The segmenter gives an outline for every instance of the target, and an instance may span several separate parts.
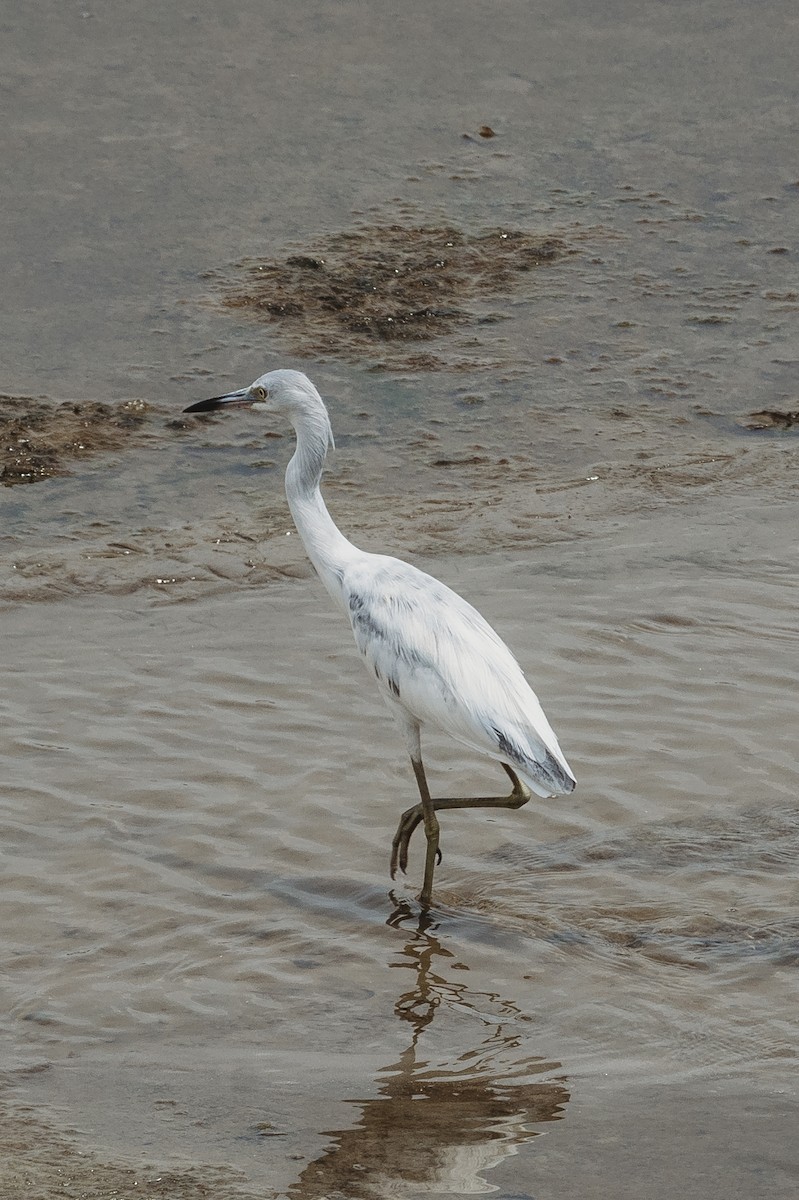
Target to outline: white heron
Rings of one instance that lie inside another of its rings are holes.
[[[424,823],[427,845],[421,905],[430,907],[435,864],[440,861],[438,810],[474,807],[519,808],[535,794],[544,797],[572,792],[576,782],[541,706],[509,649],[485,620],[468,602],[441,582],[402,560],[360,550],[341,533],[328,512],[319,487],[327,452],[334,444],[328,413],[315,385],[301,372],[283,369],[264,374],[248,387],[187,406],[185,412],[200,413],[228,407],[244,407],[282,417],[294,426],[297,447],[286,471],[285,486],[289,508],[307,552],[323,584],[350,621],[357,648],[405,737],[421,799],[402,814],[392,844],[390,874],[406,870],[410,838],[419,823]],[[513,784],[510,796],[431,799],[421,755],[421,728],[428,724],[440,727],[463,745],[500,763]]]

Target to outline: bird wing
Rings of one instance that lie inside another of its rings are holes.
[[[356,645],[387,696],[401,703],[417,720],[438,725],[459,741],[480,752],[515,765],[524,778],[542,794],[572,790],[574,780],[542,708],[511,652],[479,612],[444,584],[407,563],[386,556],[366,555],[344,573],[343,585]]]

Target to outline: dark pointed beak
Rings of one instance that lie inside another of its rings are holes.
[[[247,407],[255,402],[255,398],[251,393],[249,388],[244,388],[227,394],[197,402],[182,410],[187,413],[194,413],[214,411],[227,406],[236,407]]]

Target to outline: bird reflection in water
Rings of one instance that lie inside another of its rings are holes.
[[[378,1097],[355,1101],[362,1110],[357,1125],[346,1130],[329,1131],[331,1145],[315,1160],[309,1163],[289,1192],[293,1200],[318,1200],[335,1195],[355,1200],[405,1196],[422,1192],[473,1195],[496,1190],[482,1176],[542,1131],[535,1126],[561,1118],[569,1097],[558,1063],[519,1055],[524,1036],[512,1027],[521,1015],[514,1005],[493,994],[471,992],[466,985],[447,978],[446,969],[465,969],[435,935],[436,922],[434,916],[399,902],[387,924],[398,929],[414,929],[392,967],[413,972],[412,986],[401,994],[393,1010],[411,1035],[398,1060],[380,1071]],[[419,1057],[423,1036],[441,1010],[466,1010],[481,1021],[486,1035],[444,1066]]]

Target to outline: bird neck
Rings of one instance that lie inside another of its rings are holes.
[[[300,413],[294,420],[297,443],[296,452],[288,464],[285,483],[287,499],[292,516],[310,559],[325,586],[337,603],[342,604],[341,575],[345,564],[360,553],[337,528],[326,506],[320,490],[321,476],[328,449],[333,443],[331,427],[324,407],[320,405],[320,411]]]

